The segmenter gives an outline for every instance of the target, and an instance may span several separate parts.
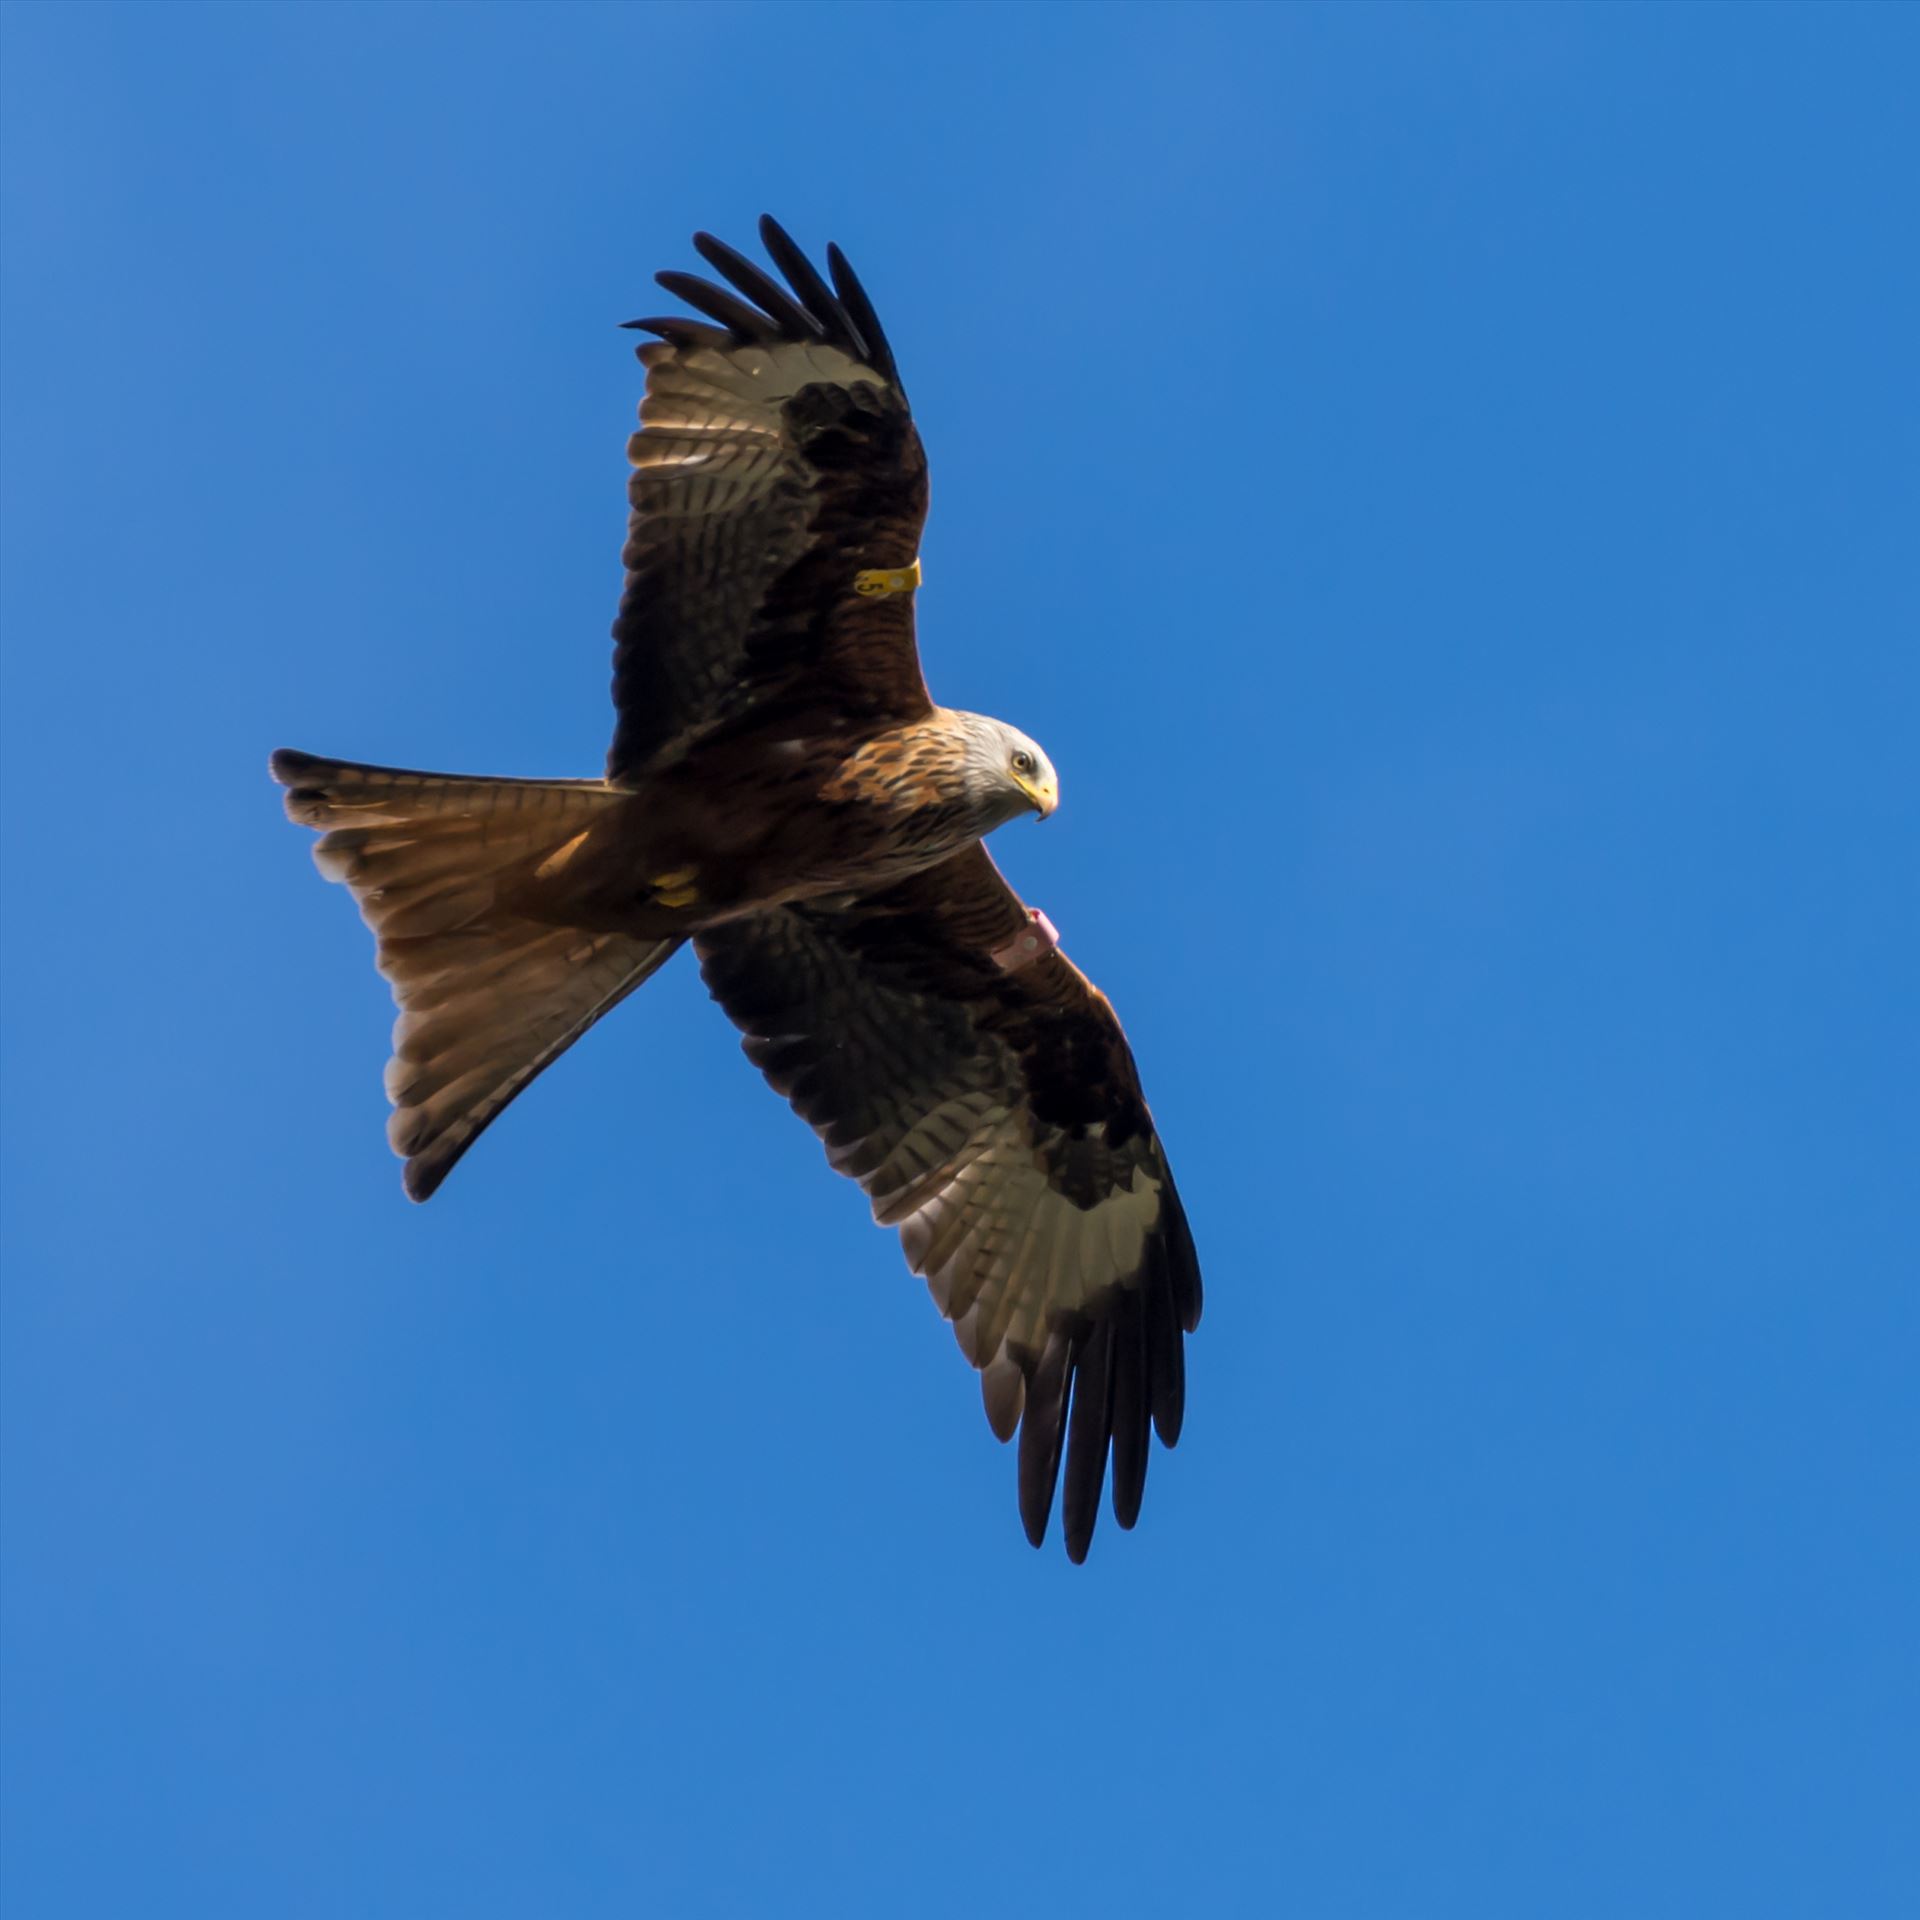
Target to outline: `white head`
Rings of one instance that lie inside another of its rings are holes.
[[[1059,779],[1046,753],[1027,734],[988,716],[963,712],[953,715],[962,724],[967,746],[966,770],[970,799],[995,826],[1031,811],[1043,819],[1051,815],[1059,803]]]

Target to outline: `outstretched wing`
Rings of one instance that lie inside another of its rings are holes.
[[[1017,950],[1031,919],[980,846],[840,913],[794,907],[714,929],[695,941],[710,990],[745,1035],[745,1052],[821,1136],[832,1164],[867,1189],[877,1221],[894,1227],[981,1377],[989,1423],[1003,1441],[1019,1428],[1019,1503],[1029,1539],[1043,1539],[1065,1448],[1063,1518],[1070,1557],[1085,1558],[1111,1451],[1115,1519],[1132,1527],[1144,1488],[1151,1424],[1169,1448],[1180,1434],[1184,1397],[1183,1335],[1198,1325],[1202,1289],[1192,1240],[1121,1029],[1105,997],[1056,949],[1026,960]]]
[[[633,440],[625,588],[616,622],[613,691],[618,717],[606,777],[628,784],[718,733],[777,721],[788,712],[909,721],[932,711],[915,648],[911,593],[861,596],[854,587],[861,572],[907,570],[915,561],[927,504],[926,462],[890,351],[863,289],[837,248],[829,248],[830,286],[770,217],[760,235],[791,289],[708,234],[693,243],[730,287],[669,271],[658,282],[714,323],[667,317],[629,323],[662,336],[638,350],[648,378]]]

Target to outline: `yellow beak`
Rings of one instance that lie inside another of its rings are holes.
[[[1058,787],[1054,781],[1032,782],[1021,780],[1023,790],[1033,802],[1041,820],[1049,817],[1056,809],[1059,803]]]

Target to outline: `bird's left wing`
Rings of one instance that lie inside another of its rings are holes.
[[[707,319],[667,317],[630,322],[661,337],[638,350],[648,378],[633,439],[625,588],[616,621],[613,691],[618,716],[606,775],[616,785],[631,784],[719,733],[820,714],[857,721],[913,721],[932,711],[916,653],[911,586],[927,504],[926,462],[889,346],[860,283],[836,248],[828,249],[830,284],[775,222],[762,220],[761,237],[788,286],[709,234],[693,244],[727,285],[671,271],[656,278]]]
[[[822,1137],[831,1164],[867,1189],[877,1221],[894,1227],[981,1377],[989,1422],[1003,1441],[1019,1428],[1019,1505],[1030,1540],[1043,1538],[1065,1450],[1063,1517],[1069,1555],[1085,1558],[1111,1452],[1115,1519],[1130,1528],[1139,1512],[1152,1427],[1172,1447],[1184,1416],[1183,1336],[1198,1324],[1202,1289],[1192,1239],[1122,1031],[1105,997],[1044,936],[979,845],[924,874],[838,912],[792,907],[713,929],[696,940],[709,989],[745,1035],[746,1053]]]

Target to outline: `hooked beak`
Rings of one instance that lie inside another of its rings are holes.
[[[1022,787],[1034,805],[1038,818],[1043,821],[1053,814],[1059,803],[1058,787],[1054,781],[1031,783],[1022,781]]]

